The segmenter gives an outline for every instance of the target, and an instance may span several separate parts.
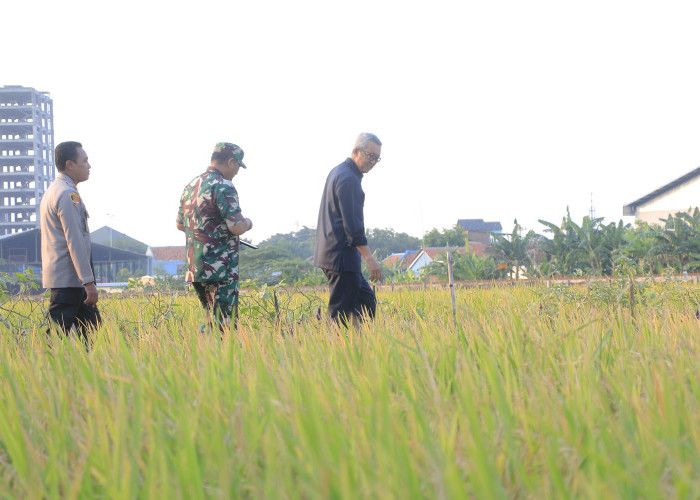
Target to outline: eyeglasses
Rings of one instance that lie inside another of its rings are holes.
[[[377,163],[381,161],[381,157],[363,150],[361,150],[367,157],[369,160],[375,163]]]

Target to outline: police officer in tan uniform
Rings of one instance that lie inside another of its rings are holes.
[[[59,144],[55,149],[55,157],[56,167],[59,173],[44,195],[40,203],[42,272],[43,286],[51,290],[49,312],[51,319],[60,326],[65,335],[75,326],[84,343],[88,341],[87,333],[89,329],[96,328],[101,320],[97,307],[98,295],[92,263],[90,235],[87,221],[88,214],[77,189],[78,183],[88,180],[91,167],[86,153],[79,142],[70,141]]]

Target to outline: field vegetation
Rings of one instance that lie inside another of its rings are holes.
[[[0,498],[692,498],[700,488],[700,384],[696,373],[699,350],[698,285],[689,281],[633,282],[626,277],[587,285],[528,286],[457,289],[456,317],[446,288],[378,290],[378,318],[358,331],[336,329],[316,317],[326,292],[261,288],[247,290],[242,298],[240,329],[222,336],[200,329],[206,318],[191,294],[148,293],[100,299],[104,323],[90,350],[72,339],[44,338],[42,320],[44,302],[15,299],[3,303],[4,317],[0,343]]]
[[[605,223],[603,218],[585,217],[579,222],[573,220],[568,212],[557,222],[540,220],[541,232],[525,229],[515,220],[512,231],[505,234],[493,234],[491,246],[485,255],[453,252],[455,280],[494,280],[524,275],[530,278],[556,278],[578,276],[616,276],[620,266],[634,266],[641,275],[700,271],[700,210],[696,209],[671,215],[657,224],[637,223],[633,226],[622,221]],[[311,286],[326,284],[325,275],[311,264],[316,230],[305,227],[295,232],[275,235],[259,243],[259,250],[244,249],[241,253],[241,277],[257,284],[275,285],[281,282]],[[380,261],[393,254],[433,247],[469,249],[469,234],[457,225],[446,229],[433,228],[420,238],[388,229],[367,229],[368,244]],[[446,258],[441,256],[415,276],[399,263],[383,263],[385,279],[392,282],[447,280]]]

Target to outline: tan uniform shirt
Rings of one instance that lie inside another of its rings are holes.
[[[95,280],[91,264],[91,248],[90,235],[87,221],[88,214],[72,178],[59,172],[41,200],[40,209],[42,273],[43,288],[80,287]]]

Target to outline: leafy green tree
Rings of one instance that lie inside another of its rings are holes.
[[[657,242],[653,252],[657,256],[664,262],[681,272],[686,271],[690,267],[698,267],[700,254],[700,211],[696,207],[692,213],[678,212],[674,215],[669,215],[668,219],[662,219],[664,226],[662,230],[655,235]]]
[[[423,240],[425,248],[434,247],[465,247],[467,244],[467,233],[460,225],[456,225],[451,228],[445,229],[441,231],[435,228],[425,234]]]
[[[241,280],[250,280],[259,285],[265,284],[274,285],[282,281],[289,284],[295,284],[303,280],[314,269],[311,263],[304,259],[297,257],[285,248],[269,245],[255,250],[247,249],[241,252],[239,258],[239,274]]]
[[[419,238],[411,236],[406,233],[398,233],[389,228],[381,229],[367,229],[366,234],[369,246],[380,261],[393,253],[403,252],[409,250],[417,250],[421,247],[421,242]]]
[[[687,267],[688,271],[697,271],[700,267],[700,211],[697,207],[692,210],[675,214],[684,218],[684,219],[690,227],[688,248],[689,252],[689,261]]]
[[[638,265],[641,272],[651,274],[659,273],[663,271],[663,266],[658,256],[655,252],[655,248],[658,242],[657,236],[661,230],[658,224],[650,225],[646,222],[642,221],[637,221],[635,227],[625,231],[625,239],[627,242],[624,248],[624,255],[634,260]]]
[[[482,280],[495,279],[497,276],[497,268],[495,260],[489,256],[482,257],[472,254],[466,254],[456,253],[453,266],[453,272],[458,280]]]
[[[549,276],[554,276],[566,274],[571,268],[569,256],[572,250],[572,246],[571,236],[566,229],[565,218],[560,225],[539,219],[539,222],[546,227],[545,231],[552,234],[552,238],[543,237],[540,241],[540,248],[545,256],[544,262],[539,264],[542,267],[547,266]]]
[[[602,254],[601,241],[599,227],[604,218],[591,218],[587,216],[584,217],[580,226],[575,223],[569,215],[567,223],[576,236],[577,245],[573,249],[570,255],[575,260],[580,263],[580,268],[593,275],[598,276],[602,275],[602,269],[601,258]]]
[[[603,219],[585,216],[580,225],[573,221],[567,208],[567,213],[559,226],[540,219],[540,223],[546,226],[545,232],[552,233],[552,238],[539,237],[539,249],[544,257],[537,265],[538,273],[543,276],[570,275],[581,272],[590,275],[600,276],[614,274],[616,263],[623,257],[629,257],[627,250],[630,240],[627,234],[631,226],[620,221],[616,223],[602,224]]]
[[[616,271],[616,264],[620,258],[626,256],[626,248],[628,244],[628,240],[625,235],[630,229],[630,224],[624,224],[622,220],[617,223],[612,222],[607,225],[600,225],[601,239],[599,260],[601,264],[603,275],[614,275]]]
[[[383,229],[366,229],[368,244],[379,260],[393,253],[420,248],[420,239],[404,233],[398,233],[389,228]],[[312,257],[314,251],[316,232],[314,228],[303,227],[300,231],[284,234],[276,234],[258,244],[261,249],[265,247],[272,247],[289,251],[292,255],[304,259]]]
[[[281,251],[286,251],[293,256],[303,259],[309,258],[313,256],[315,241],[316,230],[305,226],[298,231],[284,234],[278,233],[263,241],[259,245],[259,250],[268,247],[273,247]]]
[[[540,250],[545,256],[545,261],[552,275],[572,275],[582,271],[588,274],[599,273],[601,268],[600,262],[597,254],[599,242],[597,232],[600,219],[592,219],[586,216],[580,226],[573,221],[567,207],[567,213],[560,225],[542,220],[538,221],[546,227],[545,232],[552,233],[552,238],[540,238]]]

